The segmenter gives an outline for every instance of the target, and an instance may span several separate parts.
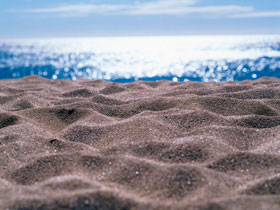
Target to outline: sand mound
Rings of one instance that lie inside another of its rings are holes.
[[[52,81],[35,76],[12,80],[2,80],[0,87],[0,209],[39,209],[46,210],[55,209],[136,210],[151,209],[157,210],[172,209],[176,210],[191,209],[195,210],[280,209],[279,199],[280,191],[280,80],[273,78],[265,78],[255,81],[231,82],[217,83],[213,82],[205,83],[192,82],[182,83],[164,81],[154,82],[137,82],[126,84],[120,84],[82,79],[75,81]]]

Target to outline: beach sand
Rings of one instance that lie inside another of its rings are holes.
[[[80,79],[76,81],[59,80],[53,81],[36,76],[32,76],[24,78],[0,81],[0,209],[18,210],[37,209],[43,210],[72,209],[115,210],[189,210],[234,210],[263,209],[280,210],[280,79],[264,78],[254,81],[210,83],[186,82],[182,83],[169,81],[149,82],[140,81],[124,84]]]

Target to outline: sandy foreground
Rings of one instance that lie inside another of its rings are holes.
[[[53,81],[34,76],[26,78],[0,81],[0,209],[19,210],[39,209],[44,210],[70,209],[117,210],[147,210],[151,209],[168,210],[216,210],[263,209],[280,210],[280,79],[264,78],[254,81],[215,83],[201,83],[191,82],[179,83],[166,81],[152,82],[137,82],[126,84],[120,84],[82,79],[75,81]]]

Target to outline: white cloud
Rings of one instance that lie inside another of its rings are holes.
[[[67,15],[65,16],[71,15],[69,16],[73,15],[75,16],[78,15],[87,15],[91,13],[100,14],[107,14],[114,13],[120,11],[124,9],[127,9],[125,5],[96,5],[81,4],[77,5],[68,5],[59,7],[51,8],[45,8],[33,9],[25,10],[25,12],[34,13],[54,13],[62,15]]]
[[[193,14],[197,13],[198,14],[207,14],[211,13],[217,15],[221,15],[225,14],[230,13],[230,14],[238,12],[245,12],[252,11],[252,7],[244,7],[233,5],[227,5],[225,6],[206,6],[202,7],[186,6],[175,6],[171,7],[151,8],[143,7],[129,10],[124,13],[124,14],[133,15],[158,15],[163,14],[168,15]]]
[[[54,14],[62,16],[85,16],[91,14],[114,15],[175,15],[198,14],[208,17],[242,18],[276,17],[280,17],[280,11],[256,11],[253,7],[249,6],[229,5],[205,6],[197,6],[197,3],[202,0],[156,0],[148,2],[142,2],[139,0],[126,4],[110,4],[106,3],[100,4],[96,3],[88,4],[79,4],[67,5],[50,8],[46,8],[28,9],[24,12],[33,13],[37,13],[41,14],[43,13]]]
[[[272,17],[280,17],[280,11],[263,11],[261,12],[254,12],[246,13],[236,14],[230,17],[235,18],[255,18]]]
[[[172,8],[171,9],[189,6],[195,4],[198,0],[159,0],[151,2],[141,2],[137,1],[129,4],[84,4],[66,5],[58,7],[51,8],[47,8],[31,9],[25,10],[26,12],[35,13],[56,13],[66,15],[70,15],[71,13],[82,14],[88,14],[92,13],[99,14],[124,14],[128,15],[139,14],[145,14],[145,11],[150,11],[149,14],[156,14],[161,11],[163,12],[168,9]]]
[[[202,7],[195,6],[199,0],[157,0],[150,2],[142,2],[138,1],[128,4],[85,4],[67,5],[58,7],[50,8],[45,8],[31,9],[25,10],[25,12],[32,13],[50,13],[57,14],[63,16],[80,16],[92,14],[115,15],[172,15],[195,14],[212,14],[215,16],[224,15],[233,15],[241,13],[242,14],[246,12],[253,12],[253,8],[246,6],[231,5],[219,6],[200,6]]]

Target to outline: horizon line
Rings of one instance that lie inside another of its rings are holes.
[[[278,33],[245,33],[241,34],[237,33],[224,33],[226,34],[219,33],[215,33],[203,34],[199,33],[191,34],[164,34],[140,35],[97,35],[87,36],[89,35],[83,36],[52,36],[44,37],[38,36],[30,37],[32,36],[24,37],[12,37],[10,38],[0,37],[0,40],[14,40],[41,39],[78,39],[85,38],[83,39],[98,38],[135,38],[140,37],[138,38],[147,37],[183,37],[187,36],[191,37],[198,36],[280,36],[280,32]]]

